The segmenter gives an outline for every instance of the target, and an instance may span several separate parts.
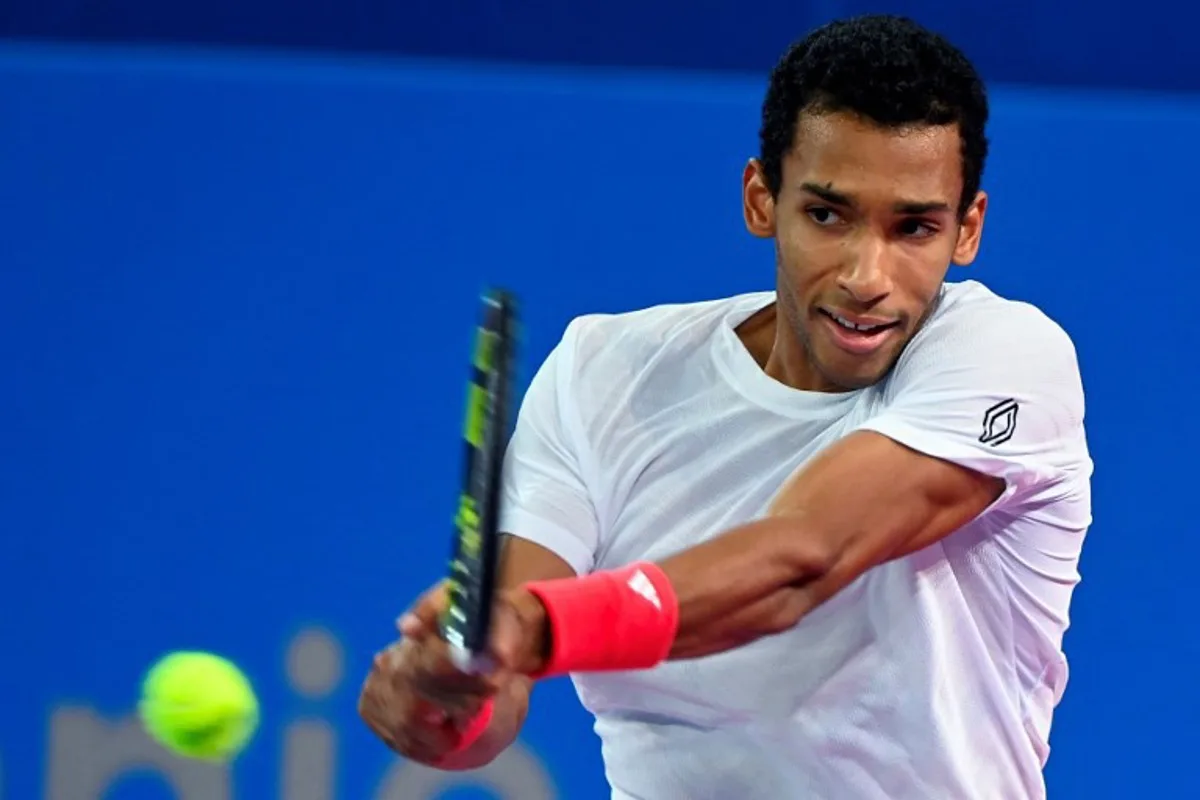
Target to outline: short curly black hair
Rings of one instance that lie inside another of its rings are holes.
[[[960,50],[941,36],[905,17],[890,15],[865,15],[823,25],[792,45],[773,69],[762,109],[760,136],[760,160],[769,190],[777,197],[781,187],[783,159],[793,147],[799,117],[802,112],[849,112],[888,128],[915,124],[946,125],[957,123],[962,141],[963,191],[958,214],[965,214],[979,189],[988,148],[985,130],[989,112],[986,88],[972,64]]]

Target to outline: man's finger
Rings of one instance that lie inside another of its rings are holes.
[[[408,638],[420,638],[430,633],[437,631],[439,618],[446,606],[447,600],[447,587],[444,580],[424,593],[416,602],[397,622],[397,627],[401,634]]]
[[[452,693],[459,692],[473,694],[488,693],[493,689],[489,676],[468,674],[458,669],[450,660],[448,647],[444,641],[431,638],[421,643],[414,651],[415,661],[411,675],[415,686],[421,687],[431,687],[440,692]]]
[[[395,682],[397,660],[401,658],[401,646],[394,645],[376,656],[375,668],[365,684],[359,703],[359,713],[372,731],[396,751],[406,756],[427,759],[446,751],[456,740],[452,713],[424,700],[402,681],[398,687]]]

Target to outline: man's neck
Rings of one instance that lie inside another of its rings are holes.
[[[806,350],[785,318],[779,314],[779,304],[775,303],[760,310],[740,324],[735,332],[749,353],[769,377],[787,386],[801,391],[840,392],[845,390],[830,383],[813,366]]]

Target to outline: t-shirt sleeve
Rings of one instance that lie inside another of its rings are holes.
[[[592,570],[599,537],[599,523],[585,473],[587,450],[578,420],[578,409],[572,396],[573,344],[579,325],[575,321],[537,371],[522,401],[515,429],[505,456],[501,517],[501,531],[547,548],[563,559],[580,575]]]
[[[1004,480],[1008,486],[997,506],[1036,502],[1041,506],[1077,491],[1079,479],[1086,480],[1092,470],[1083,430],[1084,397],[1075,349],[1066,332],[1033,306],[1013,303],[999,307],[970,309],[949,314],[913,341],[900,359],[885,391],[882,408],[859,428],[878,432],[910,448]]]

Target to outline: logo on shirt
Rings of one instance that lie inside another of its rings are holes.
[[[996,446],[1008,441],[1013,435],[1015,431],[1019,406],[1016,401],[1010,398],[996,404],[986,410],[983,419],[983,431],[979,439],[980,443]]]

